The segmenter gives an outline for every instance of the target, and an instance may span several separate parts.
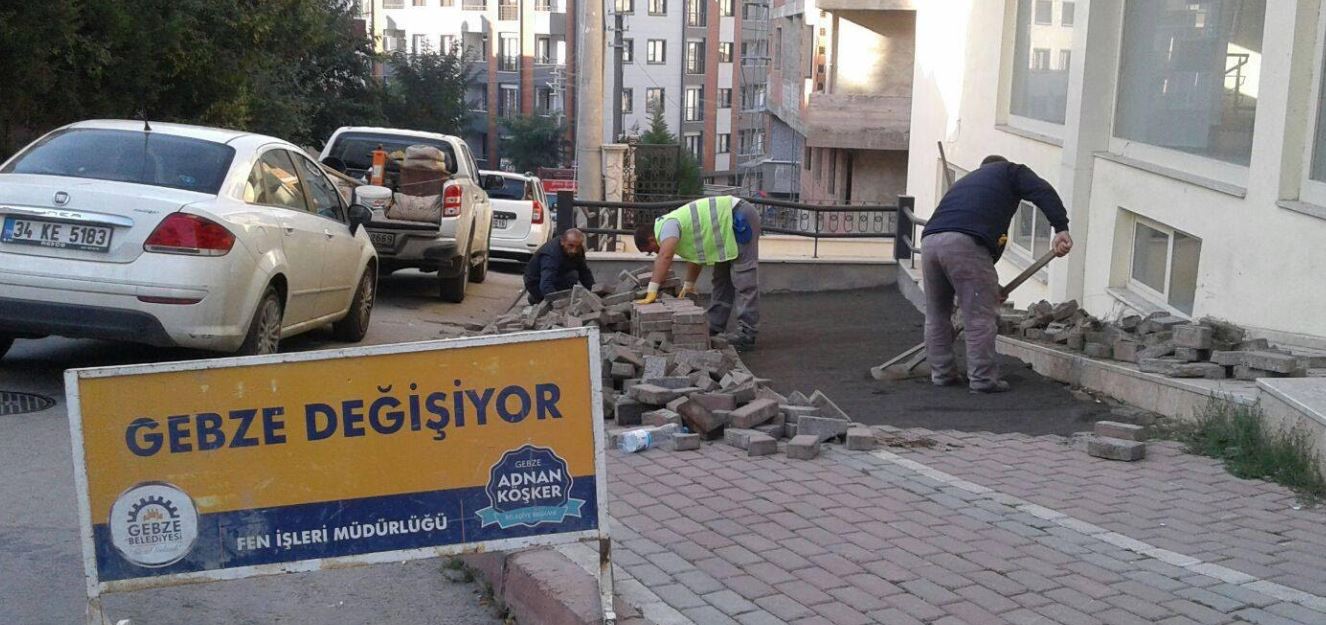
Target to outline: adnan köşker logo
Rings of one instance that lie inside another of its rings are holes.
[[[166,566],[182,559],[189,553],[198,536],[198,512],[192,500],[182,489],[163,483],[144,483],[129,489],[116,500],[111,509],[110,524],[112,544],[129,561],[139,566],[150,567]]]
[[[550,449],[525,445],[518,449],[507,451],[490,470],[490,479],[486,489],[491,506],[477,512],[484,527],[495,523],[503,530],[518,525],[533,527],[541,523],[561,523],[568,517],[580,518],[585,500],[570,498],[573,481],[565,461]]]

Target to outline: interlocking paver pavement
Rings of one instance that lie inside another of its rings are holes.
[[[1124,465],[1093,459],[1065,444],[1064,438],[943,432],[929,434],[947,445],[896,454],[889,450],[854,452],[830,445],[817,460],[792,460],[780,455],[753,458],[722,444],[686,452],[609,453],[612,527],[622,595],[660,623],[933,623],[983,625],[1003,623],[1200,623],[1207,625],[1241,622],[1318,624],[1326,621],[1326,515],[1320,509],[1296,509],[1293,495],[1272,484],[1234,479],[1212,460],[1183,455],[1174,444],[1154,443],[1146,461]],[[596,561],[592,553],[573,555],[587,567]]]

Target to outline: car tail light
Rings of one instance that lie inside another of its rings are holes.
[[[532,208],[532,216],[531,220],[533,224],[542,224],[544,221],[545,210],[543,204],[537,199],[533,201]]]
[[[160,223],[144,243],[144,250],[148,252],[180,254],[203,256],[221,256],[227,254],[235,244],[235,235],[222,226],[201,216],[182,213],[173,213]]]
[[[454,183],[447,185],[444,191],[443,217],[456,217],[460,216],[462,209],[462,203],[463,191],[460,185]]]

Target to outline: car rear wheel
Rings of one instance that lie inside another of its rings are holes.
[[[491,252],[491,231],[490,229],[488,243],[482,255],[482,261],[477,264],[471,264],[469,271],[469,281],[477,284],[483,283],[486,279]]]
[[[343,319],[333,324],[333,333],[337,339],[346,342],[359,342],[365,337],[369,327],[372,310],[375,303],[376,287],[376,282],[372,265],[364,270],[349,311]]]
[[[244,342],[238,351],[238,355],[257,355],[278,353],[283,315],[283,304],[279,293],[275,287],[269,286],[265,292],[256,310],[247,335]]]

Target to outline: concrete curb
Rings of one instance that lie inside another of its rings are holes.
[[[463,556],[463,561],[481,578],[491,585],[494,598],[507,608],[520,625],[603,625],[596,579],[564,555],[549,547],[517,551],[481,553]],[[638,612],[616,598],[617,625],[650,625]]]

